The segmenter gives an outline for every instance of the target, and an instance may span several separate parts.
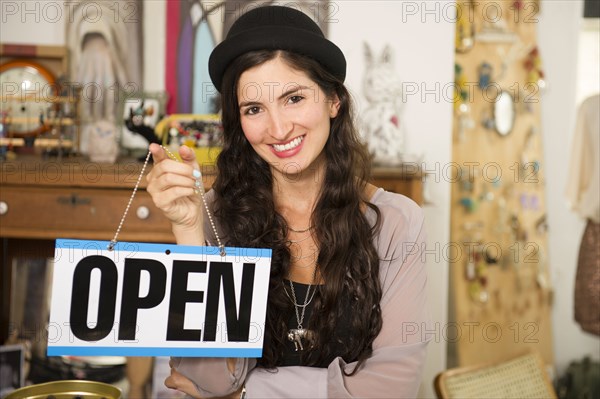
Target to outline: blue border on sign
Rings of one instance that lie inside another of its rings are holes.
[[[195,246],[157,243],[121,242],[117,242],[115,246],[115,250],[120,251],[133,252],[160,253],[168,250],[172,254],[220,255],[220,250],[218,247],[206,246]],[[110,243],[110,241],[105,241],[83,240],[58,238],[55,243],[55,248],[68,249],[86,249],[91,250],[96,249],[105,251]],[[267,248],[251,248],[225,247],[226,255],[236,257],[259,258],[272,258],[272,250]]]
[[[259,358],[262,356],[262,349],[248,348],[177,348],[155,347],[92,347],[86,346],[82,347],[72,346],[49,346],[47,349],[47,356],[60,356],[65,355],[88,356],[166,356],[189,357],[236,357]]]

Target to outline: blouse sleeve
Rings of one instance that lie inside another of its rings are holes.
[[[299,366],[281,367],[275,372],[258,368],[251,370],[246,380],[247,398],[279,398],[283,397],[312,398],[333,398],[374,397],[415,398],[419,389],[428,341],[432,338],[429,317],[426,307],[426,270],[422,253],[425,248],[424,218],[421,208],[405,197],[385,192],[388,199],[379,206],[384,220],[377,245],[381,261],[380,270],[383,293],[381,304],[383,323],[382,330],[374,342],[372,355],[352,377],[344,374],[352,372],[357,363],[345,363],[343,359],[337,357],[326,369]]]

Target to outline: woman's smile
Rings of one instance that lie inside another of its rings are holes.
[[[273,144],[272,147],[276,155],[281,158],[285,158],[293,156],[297,154],[301,150],[303,141],[305,136],[303,135],[295,138],[287,143],[277,144]]]

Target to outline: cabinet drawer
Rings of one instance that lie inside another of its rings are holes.
[[[131,194],[131,190],[117,189],[104,189],[100,190],[76,188],[27,187],[3,186],[0,192],[0,200],[5,208],[0,218],[0,230],[2,236],[11,237],[67,238],[111,240],[118,226]],[[136,195],[120,233],[119,241],[173,241],[170,223],[154,205],[148,193],[140,189]]]
[[[372,181],[373,185],[380,187],[388,191],[402,194],[410,198],[418,204],[422,206],[424,202],[422,182],[418,179],[406,180],[390,178],[377,178]]]

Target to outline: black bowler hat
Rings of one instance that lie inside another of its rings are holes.
[[[240,16],[231,27],[224,41],[215,47],[209,58],[209,73],[214,86],[220,91],[224,72],[231,62],[240,55],[255,50],[284,50],[308,56],[318,61],[331,73],[342,81],[346,78],[346,60],[341,50],[325,37],[318,25],[307,15],[293,8],[281,6],[265,6],[256,8]]]

